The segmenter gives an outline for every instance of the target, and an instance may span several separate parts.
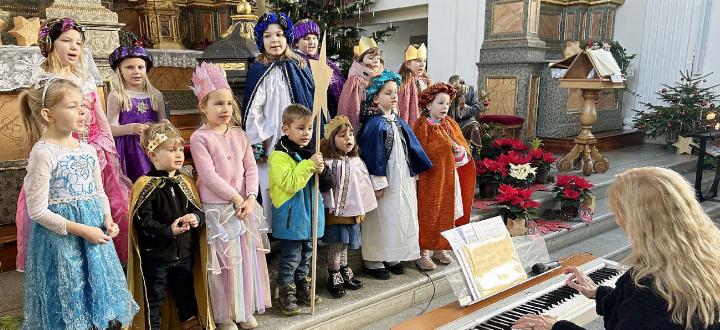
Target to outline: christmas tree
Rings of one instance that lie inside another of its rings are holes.
[[[363,35],[374,37],[376,41],[381,42],[393,32],[397,30],[397,26],[390,25],[384,29],[375,32],[371,34],[366,34],[364,29],[360,28],[360,16],[370,5],[374,4],[375,0],[268,0],[266,4],[269,10],[288,13],[294,22],[306,18],[314,20],[326,34],[327,42],[327,53],[329,57],[336,61],[346,74],[353,60],[352,48]]]
[[[679,136],[687,136],[692,133],[709,129],[720,129],[718,122],[720,119],[715,108],[718,95],[711,90],[716,86],[705,87],[706,79],[711,73],[694,78],[690,71],[681,72],[680,82],[675,83],[675,87],[663,84],[662,89],[656,93],[666,105],[657,105],[650,103],[642,103],[648,110],[638,112],[634,117],[634,127],[641,131],[646,137],[655,138],[665,135],[667,145],[676,142]]]

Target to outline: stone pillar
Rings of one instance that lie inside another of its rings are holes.
[[[53,0],[45,10],[45,17],[49,19],[57,18],[70,17],[76,20],[80,23],[86,26],[86,46],[92,53],[96,64],[104,80],[110,79],[112,72],[109,65],[108,56],[113,50],[119,46],[119,39],[118,32],[122,26],[118,22],[118,18],[117,14],[109,10],[102,5],[100,0]]]
[[[538,38],[540,5],[540,0],[486,0],[485,19],[485,35],[478,64],[478,86],[490,93],[492,101],[490,106],[486,108],[485,114],[516,115],[526,119],[520,138],[535,136],[535,127],[537,120],[537,101],[539,90],[541,70],[548,65],[545,59],[545,42]]]
[[[153,48],[160,49],[185,49],[181,41],[179,25],[180,9],[173,1],[165,0],[149,0],[137,7],[140,18],[140,28],[142,36],[149,38],[154,43]]]

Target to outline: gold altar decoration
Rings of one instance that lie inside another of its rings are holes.
[[[563,69],[567,70],[564,77],[560,79],[560,88],[576,88],[581,90],[584,103],[579,117],[581,132],[574,140],[575,145],[571,151],[557,162],[557,167],[560,172],[569,172],[576,164],[580,164],[584,175],[589,177],[593,172],[604,173],[609,169],[609,163],[605,157],[600,154],[596,147],[597,140],[592,133],[592,126],[597,121],[596,103],[599,99],[601,89],[619,89],[624,87],[624,79],[620,73],[620,69],[610,53],[602,49],[588,49],[550,66],[554,69]]]
[[[18,46],[29,46],[37,44],[38,39],[38,35],[40,28],[40,20],[36,17],[28,19],[21,16],[17,16],[13,18],[14,28],[7,33],[12,36],[16,38]]]

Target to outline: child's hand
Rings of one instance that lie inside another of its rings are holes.
[[[253,198],[249,198],[242,202],[240,206],[240,212],[241,210],[239,217],[241,220],[247,220],[248,216],[253,212],[256,202],[257,201]]]
[[[103,230],[97,227],[93,227],[85,225],[82,226],[84,227],[80,230],[79,235],[91,243],[96,244],[104,244],[109,242],[113,239],[104,233]]]
[[[375,196],[377,200],[381,199],[384,195],[384,189],[379,190],[375,191]]]
[[[324,165],[324,160],[322,154],[323,153],[317,152],[309,159],[315,162],[316,167],[316,171],[319,175],[323,172],[325,164]]]
[[[189,226],[193,228],[197,228],[199,226],[199,222],[197,216],[194,214],[190,213],[185,215],[180,218],[181,220],[180,222],[184,224],[189,224]]]
[[[185,216],[177,218],[173,223],[172,222],[171,228],[173,235],[173,236],[177,236],[190,230],[190,226],[188,222],[183,221]]]
[[[234,204],[235,212],[236,217],[242,219],[243,209],[245,202],[245,200],[241,197],[239,193],[236,193],[231,199],[232,203]]]
[[[107,215],[104,221],[104,226],[106,229],[107,235],[112,238],[116,237],[119,233],[119,228],[117,224],[113,222],[112,218],[108,216]]]
[[[149,125],[141,123],[134,123],[132,127],[133,131],[134,135],[138,135],[142,134],[143,131],[149,127]]]

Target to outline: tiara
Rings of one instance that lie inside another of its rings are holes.
[[[197,97],[199,101],[204,100],[207,95],[219,89],[226,89],[231,90],[227,80],[225,71],[219,66],[215,64],[207,62],[202,62],[195,70],[191,78],[193,85],[191,88]]]
[[[168,140],[168,136],[166,134],[162,133],[156,133],[153,139],[149,141],[147,148],[148,152],[152,152],[161,144],[167,140]]]
[[[348,125],[348,126],[352,127],[352,126],[347,116],[339,115],[330,120],[325,126],[324,129],[324,137],[327,138],[330,136],[333,131],[344,124]]]

